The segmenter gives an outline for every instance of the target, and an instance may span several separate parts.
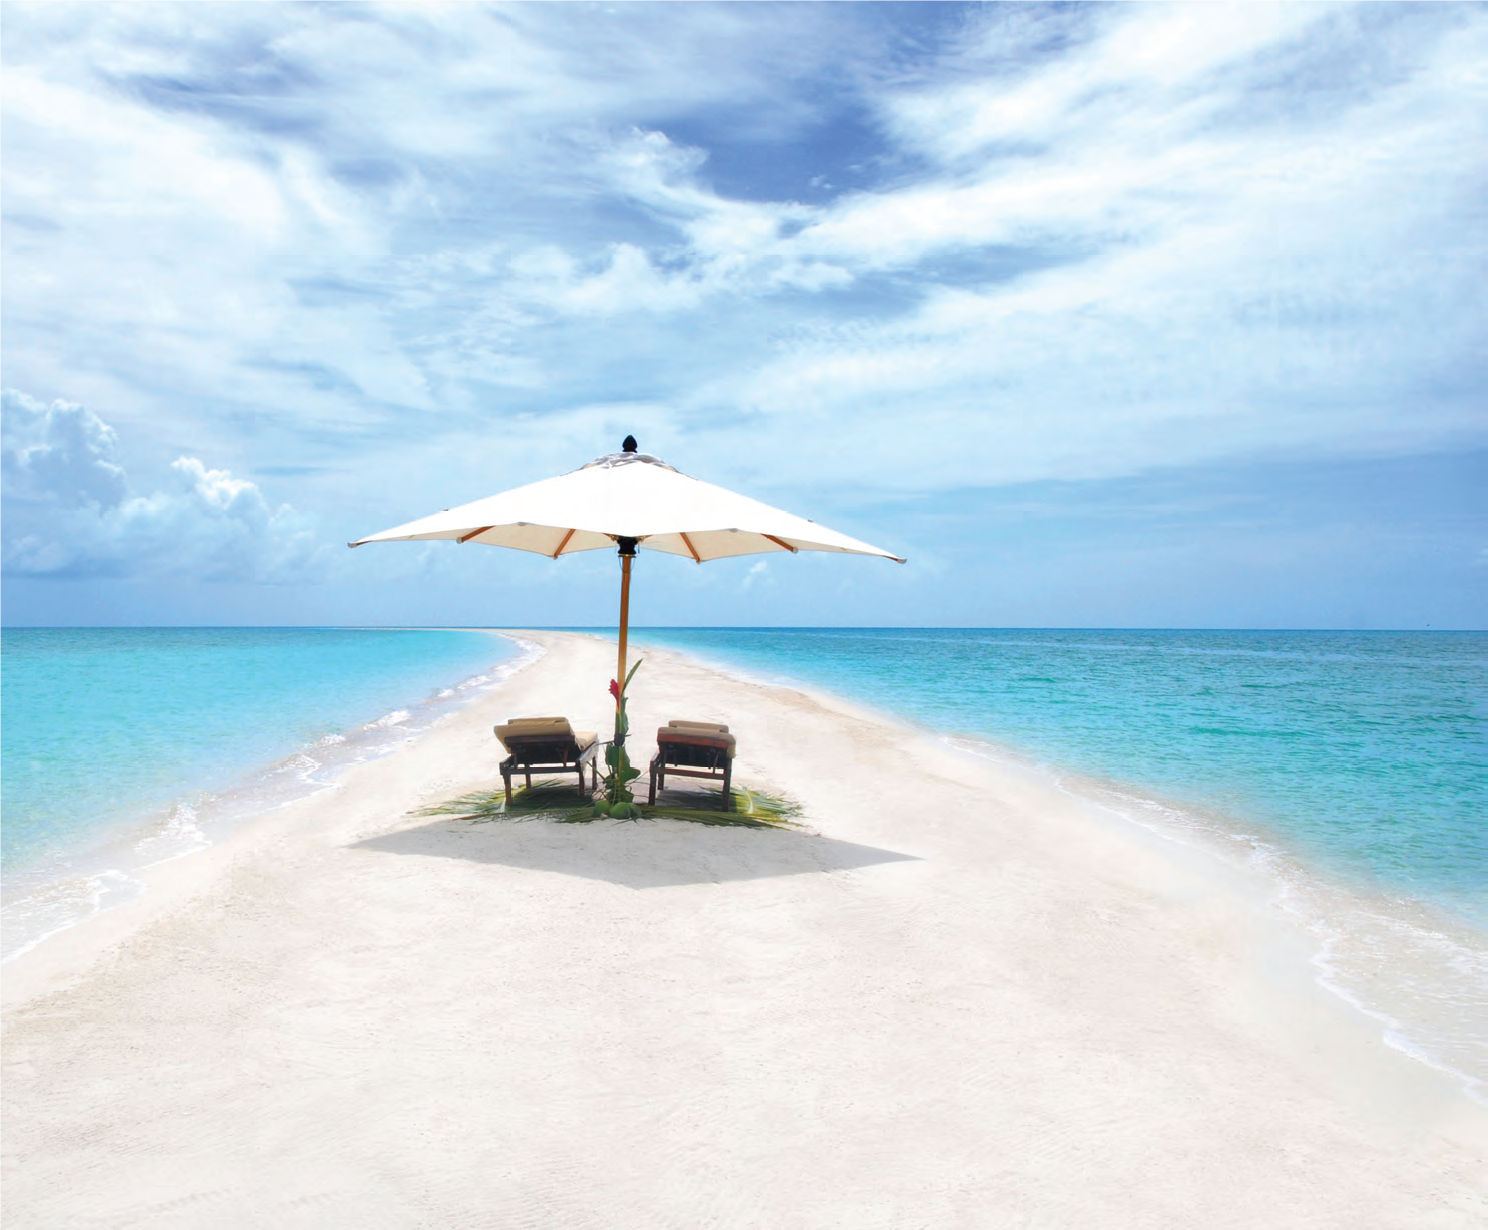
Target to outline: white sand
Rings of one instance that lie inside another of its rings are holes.
[[[589,637],[532,633],[549,655],[403,751],[350,772],[339,789],[258,821],[212,851],[163,867],[144,901],[102,915],[6,967],[6,1227],[558,1227],[1481,1226],[1488,1222],[1484,1115],[1448,1081],[1386,1048],[1371,1025],[1312,983],[1307,939],[1291,932],[1243,874],[1130,828],[1031,779],[958,755],[937,742],[795,692],[732,681],[671,655],[652,654],[632,688],[639,762],[656,723],[675,717],[727,720],[740,737],[739,777],[785,790],[804,803],[811,832],[765,832],[658,821],[580,825],[430,821],[409,810],[492,784],[498,755],[490,724],[511,715],[559,712],[603,730],[613,649]]]

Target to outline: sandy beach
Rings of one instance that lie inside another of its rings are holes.
[[[1385,1046],[1376,1025],[1315,984],[1311,939],[1288,926],[1257,878],[1125,823],[1025,772],[966,757],[935,738],[821,697],[727,677],[673,653],[649,653],[631,691],[633,759],[644,764],[655,726],[675,717],[728,722],[740,741],[736,778],[799,800],[802,828],[765,832],[654,820],[569,825],[418,817],[417,810],[499,782],[492,724],[512,716],[564,713],[580,728],[605,730],[613,646],[580,634],[524,632],[546,655],[400,751],[347,772],[336,788],[258,819],[212,849],[156,869],[146,896],[54,938],[5,969],[4,1214],[7,1227],[485,1227],[1480,1226],[1488,1223],[1488,1115],[1447,1078]]]

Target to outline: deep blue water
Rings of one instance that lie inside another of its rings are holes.
[[[1488,633],[957,630],[953,629],[647,629],[634,632],[637,643],[667,645],[763,676],[799,680],[947,732],[984,738],[1053,766],[1145,791],[1262,829],[1291,853],[1327,871],[1380,889],[1423,898],[1483,925],[1488,910]]]
[[[202,629],[5,629],[0,635],[0,696],[3,700],[3,861],[7,874],[65,857],[110,831],[202,793],[221,789],[252,770],[422,700],[514,655],[512,643],[484,632],[404,630],[206,628]]]

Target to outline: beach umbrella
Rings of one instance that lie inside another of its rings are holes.
[[[636,552],[644,548],[701,562],[750,554],[819,551],[883,557],[903,564],[901,557],[805,519],[683,474],[652,455],[639,452],[634,438],[627,436],[620,453],[603,456],[570,473],[523,486],[377,533],[349,544],[352,548],[374,542],[447,540],[509,547],[557,558],[583,551],[616,547],[621,565],[621,585],[617,685],[625,684],[631,571]],[[617,694],[616,743],[622,743],[620,698]]]

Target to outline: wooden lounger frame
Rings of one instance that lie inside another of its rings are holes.
[[[500,771],[504,782],[506,803],[510,805],[512,798],[511,777],[519,771],[523,773],[526,787],[531,788],[533,773],[577,772],[580,797],[590,798],[598,786],[597,753],[600,745],[597,740],[581,750],[572,735],[556,739],[551,735],[535,736],[509,736],[504,742],[510,754],[501,762]],[[590,772],[590,784],[586,791],[584,777],[586,765]]]
[[[658,749],[650,764],[649,805],[655,805],[657,790],[665,788],[665,779],[669,775],[722,782],[721,810],[727,812],[731,806],[731,782],[733,757],[730,753],[731,741],[723,738],[680,732],[658,737]]]

